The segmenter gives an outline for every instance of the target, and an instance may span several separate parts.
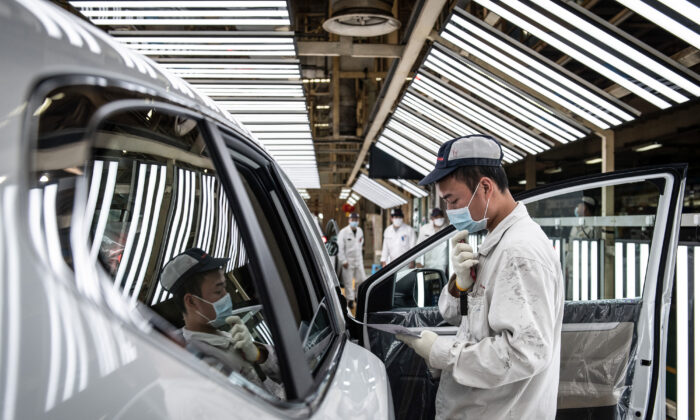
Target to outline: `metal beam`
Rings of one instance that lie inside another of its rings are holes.
[[[349,42],[341,37],[341,41],[337,42],[325,42],[303,41],[297,42],[298,56],[340,56],[365,57],[400,58],[404,50],[404,46],[387,44],[362,44]]]
[[[423,5],[402,55],[393,74],[388,87],[376,114],[366,132],[364,143],[352,172],[347,182],[347,186],[351,186],[371,145],[392,109],[406,82],[406,78],[410,73],[436,21],[441,14],[447,0],[426,0]]]

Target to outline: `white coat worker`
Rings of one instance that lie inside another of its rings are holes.
[[[340,230],[337,238],[338,250],[338,260],[342,265],[343,269],[341,274],[346,298],[350,309],[354,308],[355,294],[355,290],[366,277],[365,272],[362,252],[364,243],[363,231],[359,226],[359,215],[356,213],[351,213],[349,220],[349,225]],[[356,281],[353,286],[353,279]]]
[[[404,223],[404,215],[400,208],[391,209],[391,218],[392,224],[384,230],[383,241],[381,261],[382,268],[410,249],[415,245],[415,233],[412,227]]]
[[[446,242],[441,244],[440,244],[424,255],[423,267],[428,268],[440,269],[447,274],[447,268],[449,263],[448,258],[448,247]],[[434,208],[431,212],[430,221],[421,227],[418,236],[418,243],[422,242],[426,240],[437,233],[445,227],[446,227],[444,213],[440,208]]]
[[[440,148],[435,168],[419,185],[437,183],[438,193],[447,204],[447,217],[460,232],[452,239],[453,250],[450,255],[456,272],[442,291],[439,302],[439,309],[445,320],[459,327],[456,336],[439,336],[425,329],[419,338],[396,335],[423,357],[431,368],[442,371],[436,399],[436,419],[554,419],[556,414],[560,359],[560,339],[564,304],[562,271],[557,255],[543,231],[530,217],[525,206],[514,201],[509,191],[507,177],[501,165],[502,153],[500,144],[493,138],[483,135],[471,135],[446,142]],[[476,233],[484,229],[489,230],[476,254],[466,240],[469,232]]]

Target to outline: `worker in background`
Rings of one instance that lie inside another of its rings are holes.
[[[440,269],[447,275],[448,262],[448,245],[446,241],[437,245],[436,247],[424,254],[422,266],[428,268]],[[444,212],[439,208],[434,208],[431,212],[430,221],[421,227],[418,236],[418,243],[422,242],[438,232],[446,226],[445,221]]]
[[[232,314],[232,300],[226,289],[226,279],[222,269],[228,262],[229,258],[213,258],[200,248],[191,248],[171,259],[163,268],[160,275],[161,286],[173,294],[174,301],[181,313],[184,320],[183,337],[188,344],[188,348],[196,351],[206,363],[219,369],[226,375],[236,372],[279,398],[284,398],[284,389],[282,385],[278,361],[274,348],[269,345],[253,341],[249,330],[241,318]],[[226,331],[218,330],[225,327]]]
[[[574,284],[573,280],[574,266],[574,252],[576,248],[580,258],[583,247],[589,246],[585,241],[592,241],[601,239],[602,235],[601,227],[591,226],[591,221],[583,218],[589,218],[595,216],[597,204],[596,200],[592,197],[588,196],[582,196],[574,209],[574,215],[577,219],[569,234],[569,239],[566,243],[565,252],[566,263],[564,269],[566,285],[565,289],[567,294],[566,298],[573,301],[573,290]],[[574,249],[574,240],[579,240],[579,245]],[[579,264],[583,259],[579,258]],[[591,270],[595,267],[587,267]],[[581,273],[582,266],[579,270]],[[584,224],[577,224],[580,222]]]
[[[508,181],[501,163],[503,156],[500,144],[488,135],[471,135],[446,142],[440,147],[435,168],[419,185],[437,183],[438,192],[447,204],[447,216],[459,232],[452,240],[451,258],[455,274],[443,289],[439,301],[439,310],[445,320],[459,327],[456,336],[440,336],[429,330],[422,331],[421,337],[397,336],[426,360],[430,368],[442,371],[436,398],[436,419],[554,419],[556,414],[560,361],[560,342],[564,304],[562,271],[559,260],[545,233],[530,217],[525,206],[515,201],[508,188]],[[476,254],[466,240],[469,233],[476,233],[485,229],[489,231]]]
[[[385,229],[383,236],[383,242],[381,260],[382,267],[384,267],[414,246],[415,242],[415,233],[412,227],[404,223],[404,216],[401,208],[396,208],[391,210],[391,218],[392,224]]]
[[[570,239],[586,239],[590,240],[595,239],[599,239],[601,232],[600,228],[595,226],[578,225],[573,227],[570,233]],[[586,196],[582,196],[580,201],[574,209],[574,216],[580,218],[591,217],[595,215],[596,205],[596,200],[592,197]]]
[[[351,213],[349,220],[349,225],[340,230],[337,238],[338,250],[338,259],[341,263],[343,268],[341,274],[349,309],[353,309],[355,300],[355,291],[359,284],[363,282],[366,276],[365,274],[363,258],[363,250],[364,240],[363,231],[359,226],[359,215],[356,213]]]

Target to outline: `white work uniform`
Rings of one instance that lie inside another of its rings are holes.
[[[392,225],[385,229],[383,237],[383,243],[381,261],[387,264],[396,259],[415,245],[415,233],[411,227],[404,223],[402,223],[397,229]]]
[[[341,273],[345,294],[347,300],[355,300],[355,289],[366,278],[362,253],[364,242],[363,230],[358,226],[354,232],[350,226],[345,226],[339,233],[337,237],[338,251],[338,260],[341,265],[347,262],[348,268],[343,267]],[[352,283],[353,278],[355,279],[355,288]]]
[[[254,364],[249,362],[235,349],[229,332],[217,330],[215,334],[193,331],[182,328],[182,334],[187,343],[199,343],[192,349],[202,353],[200,358],[210,365],[219,368],[226,376],[235,372],[241,375],[251,382],[267,390],[274,395],[281,399],[285,398],[284,388],[281,384],[280,370],[277,357],[273,347],[266,344],[256,343],[256,346],[263,347],[267,350],[268,355],[265,362],[258,365],[266,377],[264,381],[255,371]]]
[[[476,281],[468,297],[468,316],[461,316],[459,299],[454,297],[444,287],[439,302],[440,311],[446,321],[459,326],[456,337],[438,337],[431,349],[429,360],[431,366],[442,371],[436,402],[436,419],[554,419],[556,413],[560,363],[560,342],[564,302],[561,266],[553,247],[541,228],[530,218],[524,205],[519,202],[515,209],[491,232],[487,235],[479,248]]]
[[[449,263],[448,256],[448,242],[444,241],[443,243],[439,244],[430,251],[424,254],[424,260],[423,264],[425,268],[437,268],[445,271],[445,275]],[[420,228],[418,238],[418,243],[421,243],[441,230],[445,225],[439,228],[435,227],[433,222],[431,221]]]

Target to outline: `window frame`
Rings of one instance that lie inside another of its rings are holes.
[[[222,121],[199,109],[201,105],[149,86],[108,76],[80,74],[66,74],[54,76],[41,80],[31,88],[28,98],[28,109],[41,104],[46,95],[57,89],[83,86],[89,88],[116,88],[124,90],[127,99],[119,99],[100,105],[90,117],[88,124],[80,128],[89,134],[92,127],[96,127],[103,119],[107,110],[120,111],[129,109],[133,106],[153,108],[157,105],[162,109],[174,110],[197,120],[206,140],[212,151],[221,149],[223,143],[215,126]],[[157,317],[149,308],[141,304],[138,308],[139,313],[127,314],[122,305],[114,306],[114,296],[105,296],[108,292],[102,291],[103,299],[99,309],[126,322],[125,327],[169,354],[176,357],[186,366],[197,369],[203,376],[227,386],[239,393],[244,389],[256,395],[277,408],[287,411],[292,417],[303,417],[308,415],[303,403],[296,394],[303,395],[311,382],[310,376],[286,374],[291,380],[292,387],[286,387],[289,399],[285,401],[276,400],[263,393],[257,392],[254,388],[231,383],[227,378],[211,375],[211,371],[199,363],[186,352],[176,350],[169,341],[162,336],[153,334],[153,329],[148,327],[144,323],[150,316]],[[26,145],[25,166],[30,169],[25,173],[22,186],[27,190],[32,184],[33,163],[38,143],[38,126],[40,118],[27,111],[21,133]],[[212,152],[212,161],[217,168],[222,186],[232,204],[232,210],[237,207],[230,197],[239,195],[233,193],[231,177],[238,174],[229,162]],[[297,354],[288,351],[289,343],[278,338],[276,347],[280,360],[304,357],[299,343]],[[268,277],[274,278],[268,267],[263,264],[255,264],[267,275],[261,283],[267,283]],[[239,128],[232,125],[227,129],[246,142],[251,141],[241,134]],[[246,217],[246,231],[254,231],[260,227],[252,225]],[[271,300],[265,291],[260,290],[261,301],[264,295],[269,308]],[[269,322],[271,328],[284,330],[271,318]],[[295,364],[288,361],[280,363],[283,370]],[[257,253],[265,253],[265,249],[260,246],[254,246]],[[86,149],[88,158],[92,145],[91,139]],[[70,278],[76,277],[76,271],[70,271]],[[245,211],[239,211],[238,219],[245,215]],[[84,293],[80,291],[81,297],[90,299]],[[114,104],[119,102],[121,106],[115,109]],[[86,255],[75,255],[81,259]],[[80,250],[72,249],[72,254]],[[123,106],[128,103],[129,107]]]
[[[265,186],[275,192],[280,204],[278,208],[281,223],[288,226],[294,235],[288,236],[288,241],[297,243],[295,248],[301,253],[294,252],[297,264],[303,265],[311,278],[311,284],[304,282],[304,286],[311,287],[316,293],[320,293],[314,314],[319,310],[321,302],[325,299],[333,330],[334,336],[329,348],[321,362],[315,369],[313,391],[307,396],[306,401],[313,407],[318,406],[333,379],[347,336],[339,300],[335,291],[328,287],[328,282],[321,276],[323,272],[319,258],[327,257],[327,254],[318,255],[310,244],[310,238],[300,219],[305,215],[297,213],[296,207],[285,183],[286,178],[272,158],[258,149],[246,143],[237,143],[228,139],[235,140],[235,135],[231,133],[225,128],[218,126],[223,133],[226,146],[236,158],[260,165],[269,179],[263,180],[272,183]],[[324,253],[326,248],[321,248]]]

